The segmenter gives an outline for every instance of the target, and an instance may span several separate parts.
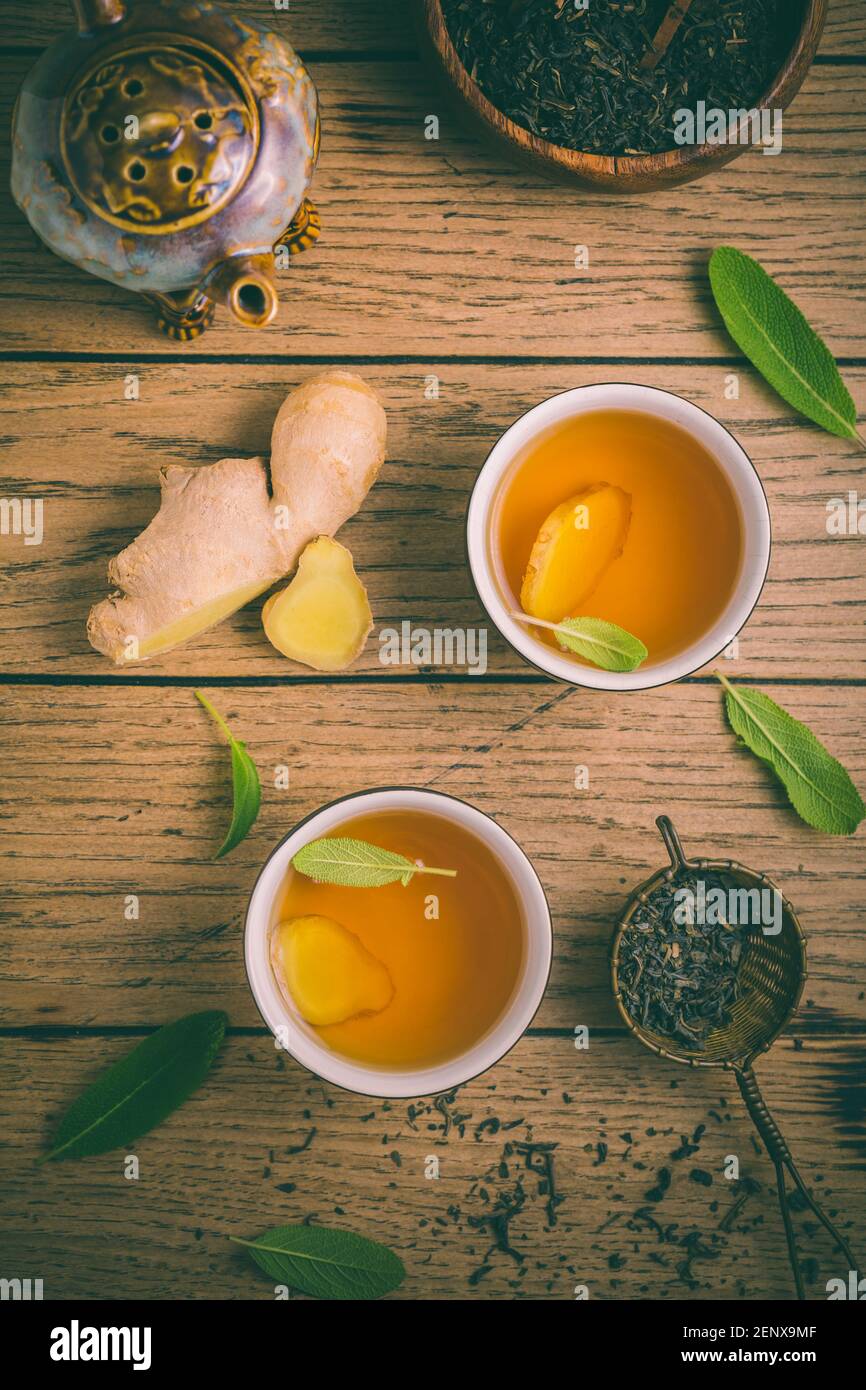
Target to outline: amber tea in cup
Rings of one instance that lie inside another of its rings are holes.
[[[550,914],[539,879],[520,846],[493,819],[467,803],[440,792],[409,787],[373,789],[331,803],[300,824],[276,847],[260,873],[247,913],[245,951],[248,978],[259,1008],[281,1047],[320,1076],[362,1094],[406,1097],[450,1089],[488,1069],[518,1041],[539,1005],[549,973],[552,945]],[[408,870],[392,881],[392,864],[374,887],[354,886],[345,866],[360,841],[363,854],[398,856]],[[335,855],[342,867],[330,869]]]
[[[271,961],[281,989],[328,1047],[344,1056],[372,1065],[410,1067],[435,1065],[457,1055],[486,1034],[504,1010],[515,989],[524,955],[524,927],[520,901],[497,859],[485,845],[459,825],[429,812],[384,810],[347,819],[335,834],[362,840],[430,866],[447,868],[455,877],[415,874],[407,885],[398,882],[375,888],[320,884],[292,869],[272,909]],[[293,924],[314,917],[340,926],[342,934],[321,926],[312,944],[328,980],[317,977],[309,1001],[292,982],[291,971]],[[322,1023],[317,1019],[343,1013],[347,1017]],[[338,973],[346,972],[346,988],[341,991]],[[318,1011],[324,992],[330,1006]]]
[[[587,552],[586,575],[558,605],[556,591],[541,596],[539,616],[556,623],[569,616],[586,616],[611,621],[641,639],[648,650],[648,662],[664,661],[696,642],[722,616],[736,585],[742,561],[742,526],[736,495],[715,459],[694,436],[671,421],[637,411],[599,410],[576,415],[552,427],[525,450],[503,482],[494,518],[495,544],[505,583],[527,611],[525,578],[540,533],[548,518],[562,508],[565,523],[575,534],[575,555]],[[538,630],[541,639],[557,647],[554,633]]]

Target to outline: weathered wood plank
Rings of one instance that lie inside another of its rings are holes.
[[[710,301],[705,260],[719,240],[731,241],[763,259],[841,355],[861,353],[866,273],[863,262],[866,111],[862,103],[863,73],[859,67],[816,67],[786,119],[784,152],[774,159],[752,150],[722,172],[696,184],[653,196],[604,198],[534,180],[484,148],[445,112],[417,62],[328,63],[315,65],[325,108],[323,155],[314,190],[325,223],[321,241],[283,273],[283,304],[276,324],[256,335],[234,327],[223,311],[207,336],[180,352],[313,354],[438,354],[707,357],[733,352]],[[139,299],[64,264],[44,249],[6,193],[0,215],[0,347],[13,350],[159,353],[168,346],[152,325],[152,313]],[[3,99],[9,104],[29,59],[17,53],[2,68]],[[431,111],[442,115],[440,140],[426,140],[423,121]],[[589,248],[590,269],[575,269],[575,246]]]
[[[288,10],[280,10],[266,20],[288,36],[300,51],[320,49],[352,52],[414,47],[410,4],[405,0],[327,0],[291,0]],[[70,25],[68,0],[44,0],[38,7],[26,0],[7,0],[7,32],[12,42],[19,45],[42,45],[51,41]],[[851,55],[866,57],[866,28],[860,0],[831,0],[829,16],[820,52],[822,56]],[[268,6],[260,0],[228,0],[229,7],[240,15],[261,20]]]
[[[368,52],[414,49],[414,39],[409,4],[402,0],[293,0],[279,8],[264,0],[224,0],[224,6],[242,17],[269,24],[288,39],[299,51]],[[37,8],[25,0],[7,0],[7,33],[14,37],[15,44],[41,46],[50,42],[71,25],[68,0],[47,0]],[[856,52],[857,27],[844,12],[851,7],[851,0],[836,0],[841,12],[830,26],[823,45],[824,51],[833,51],[837,44]],[[861,33],[861,48],[866,53],[866,37]]]
[[[764,768],[738,747],[725,726],[717,688],[693,685],[619,698],[549,686],[393,687],[362,683],[345,687],[274,687],[212,690],[212,700],[247,745],[263,776],[263,807],[254,832],[225,861],[211,862],[230,815],[227,754],[189,689],[34,687],[5,692],[0,727],[4,769],[1,1023],[126,1024],[151,1021],[157,1006],[168,1014],[223,1003],[236,1025],[260,1022],[246,985],[242,954],[242,918],[258,869],[272,846],[304,815],[345,793],[385,784],[429,786],[468,800],[499,820],[530,854],[550,898],[556,937],[554,973],[536,1024],[543,1027],[619,1026],[606,972],[610,933],[631,889],[667,860],[653,818],[667,811],[692,851],[738,859],[777,878],[799,910],[810,941],[810,974],[801,1021],[812,1026],[862,1026],[866,969],[861,945],[863,841],[820,836],[798,821]],[[815,729],[863,787],[866,783],[866,746],[847,691],[833,686],[780,688],[767,684],[767,690]],[[129,893],[139,896],[139,921],[126,921],[123,913]],[[274,768],[290,767],[289,790],[274,790]],[[576,766],[589,769],[589,790],[574,790]]]
[[[763,600],[742,634],[739,659],[731,668],[752,675],[866,677],[866,548],[861,537],[828,537],[826,501],[860,488],[862,459],[856,448],[797,419],[749,370],[742,369],[740,400],[725,400],[729,367],[592,365],[458,366],[433,361],[428,370],[440,375],[439,400],[425,399],[426,366],[364,368],[384,399],[390,420],[389,462],[361,512],[342,532],[369,587],[376,628],[355,671],[381,675],[379,632],[407,620],[424,627],[475,627],[486,622],[473,593],[463,548],[464,513],[477,471],[498,435],[513,418],[547,395],[584,382],[631,379],[682,393],[726,421],[754,458],[770,500],[774,527],[774,554]],[[107,559],[146,525],[158,504],[157,472],[161,463],[204,464],[220,457],[267,452],[273,416],[286,391],[314,369],[295,365],[165,365],[132,359],[122,364],[6,364],[0,400],[0,428],[6,446],[0,472],[2,495],[43,497],[45,537],[42,546],[26,545],[22,536],[0,536],[5,581],[0,587],[0,671],[7,673],[104,673],[113,669],[87,645],[84,627],[89,604],[105,596]],[[257,603],[221,627],[141,670],[169,674],[299,676],[305,670],[277,655],[263,636]],[[489,670],[525,672],[526,668],[490,627],[488,646]],[[866,369],[845,371],[856,397],[866,405]],[[140,400],[124,399],[127,374],[138,375]]]
[[[128,1039],[7,1040],[0,1063],[0,1098],[6,1174],[2,1277],[43,1278],[45,1298],[186,1298],[271,1299],[274,1287],[227,1237],[251,1238],[272,1226],[305,1220],[357,1230],[390,1244],[403,1258],[408,1277],[397,1297],[572,1299],[581,1284],[592,1299],[790,1299],[792,1287],[769,1162],[753,1145],[749,1121],[729,1075],[694,1072],[655,1059],[629,1039],[596,1039],[580,1054],[569,1040],[526,1038],[504,1062],[463,1089],[445,1110],[465,1118],[463,1133],[436,1109],[411,1119],[407,1102],[387,1106],[318,1084],[259,1037],[228,1040],[203,1088],[158,1130],[132,1146],[141,1166],[137,1182],[123,1177],[124,1152],[33,1170],[58,1114],[101,1067],[132,1045]],[[866,1220],[861,1042],[840,1039],[833,1044],[780,1042],[759,1066],[765,1093],[814,1191],[846,1228],[856,1252]],[[847,1275],[845,1264],[806,1216],[796,1215],[796,1225],[812,1298],[825,1298],[828,1278]],[[525,1169],[526,1157],[505,1147],[531,1141],[552,1144],[557,1223],[551,1227],[539,1178]],[[498,1248],[484,1219],[507,1194],[518,1200],[520,1179],[526,1200],[510,1224],[511,1256]],[[728,1231],[719,1228],[743,1189],[723,1176],[730,1154],[739,1158],[740,1176],[759,1183]],[[662,1167],[672,1176],[661,1201],[653,1200]],[[681,1243],[663,1240],[640,1212],[648,1214]],[[698,1241],[698,1256],[686,1266],[687,1240]],[[695,1152],[682,1153],[700,1125]],[[438,1159],[438,1178],[431,1178],[430,1155]],[[313,1133],[304,1153],[289,1152]]]
[[[862,56],[866,51],[866,20],[859,0],[830,0],[828,20],[820,50],[821,56]]]

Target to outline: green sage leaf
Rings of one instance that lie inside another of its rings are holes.
[[[855,405],[842,379],[832,353],[796,305],[755,259],[730,246],[717,247],[708,265],[711,289],[730,335],[765,379],[795,410],[834,435],[863,441],[858,432]]]
[[[195,691],[197,698],[224,734],[230,747],[233,785],[233,811],[231,823],[225,839],[214,857],[218,859],[226,855],[245,838],[257,818],[261,800],[261,789],[257,770],[243,743],[235,739],[225,721],[200,691]]]
[[[619,626],[607,621],[587,617],[568,618],[557,626],[557,640],[562,647],[579,655],[605,670],[613,672],[631,672],[638,668],[647,658],[648,650],[642,641]]]
[[[222,1042],[227,1021],[225,1012],[207,1011],[186,1016],[158,1030],[112,1066],[68,1109],[57,1130],[51,1150],[41,1161],[77,1158],[100,1153],[128,1144],[158,1125],[196,1090],[205,1077]]]
[[[405,1269],[399,1258],[383,1245],[349,1231],[310,1225],[276,1227],[250,1242],[231,1237],[235,1243],[245,1246],[258,1266],[275,1282],[320,1299],[377,1299],[398,1287],[405,1277]]]
[[[351,887],[377,887],[400,881],[406,886],[417,872],[454,878],[457,871],[422,866],[402,855],[358,839],[347,837],[325,837],[310,842],[294,855],[291,863],[295,869],[318,882]]]
[[[715,673],[724,687],[726,712],[731,728],[756,756],[769,765],[784,786],[793,807],[804,821],[817,830],[836,835],[852,835],[866,813],[863,801],[846,770],[827,750],[807,726],[796,719],[761,691],[732,685],[723,675]]]
[[[552,631],[561,647],[582,657],[604,670],[621,673],[635,671],[646,659],[649,651],[641,640],[612,622],[590,617],[565,618],[559,624],[536,618],[516,610],[511,615],[522,622]]]

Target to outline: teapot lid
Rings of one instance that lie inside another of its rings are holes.
[[[160,234],[179,230],[209,219],[240,190],[255,161],[260,137],[257,105],[241,72],[205,44],[156,34],[111,51],[76,77],[65,99],[61,122],[61,146],[68,175],[79,196],[97,216],[126,231]]]

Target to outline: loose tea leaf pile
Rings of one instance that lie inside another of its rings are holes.
[[[707,896],[715,889],[727,890],[723,877],[713,873],[680,874],[656,888],[635,913],[621,940],[619,963],[619,980],[624,1004],[636,1023],[693,1051],[703,1051],[708,1033],[731,1022],[731,1008],[740,996],[739,975],[744,933],[721,918],[705,922],[682,921],[680,891],[691,891],[693,901],[701,896],[700,884]]]
[[[724,111],[754,106],[768,88],[781,63],[792,18],[790,0],[696,0],[655,70],[639,68],[669,5],[669,0],[593,0],[585,10],[554,0],[527,0],[516,7],[499,0],[443,0],[443,10],[450,37],[468,72],[494,106],[531,133],[564,147],[609,155],[654,153],[674,148],[674,114],[681,109],[694,110],[699,99]]]

